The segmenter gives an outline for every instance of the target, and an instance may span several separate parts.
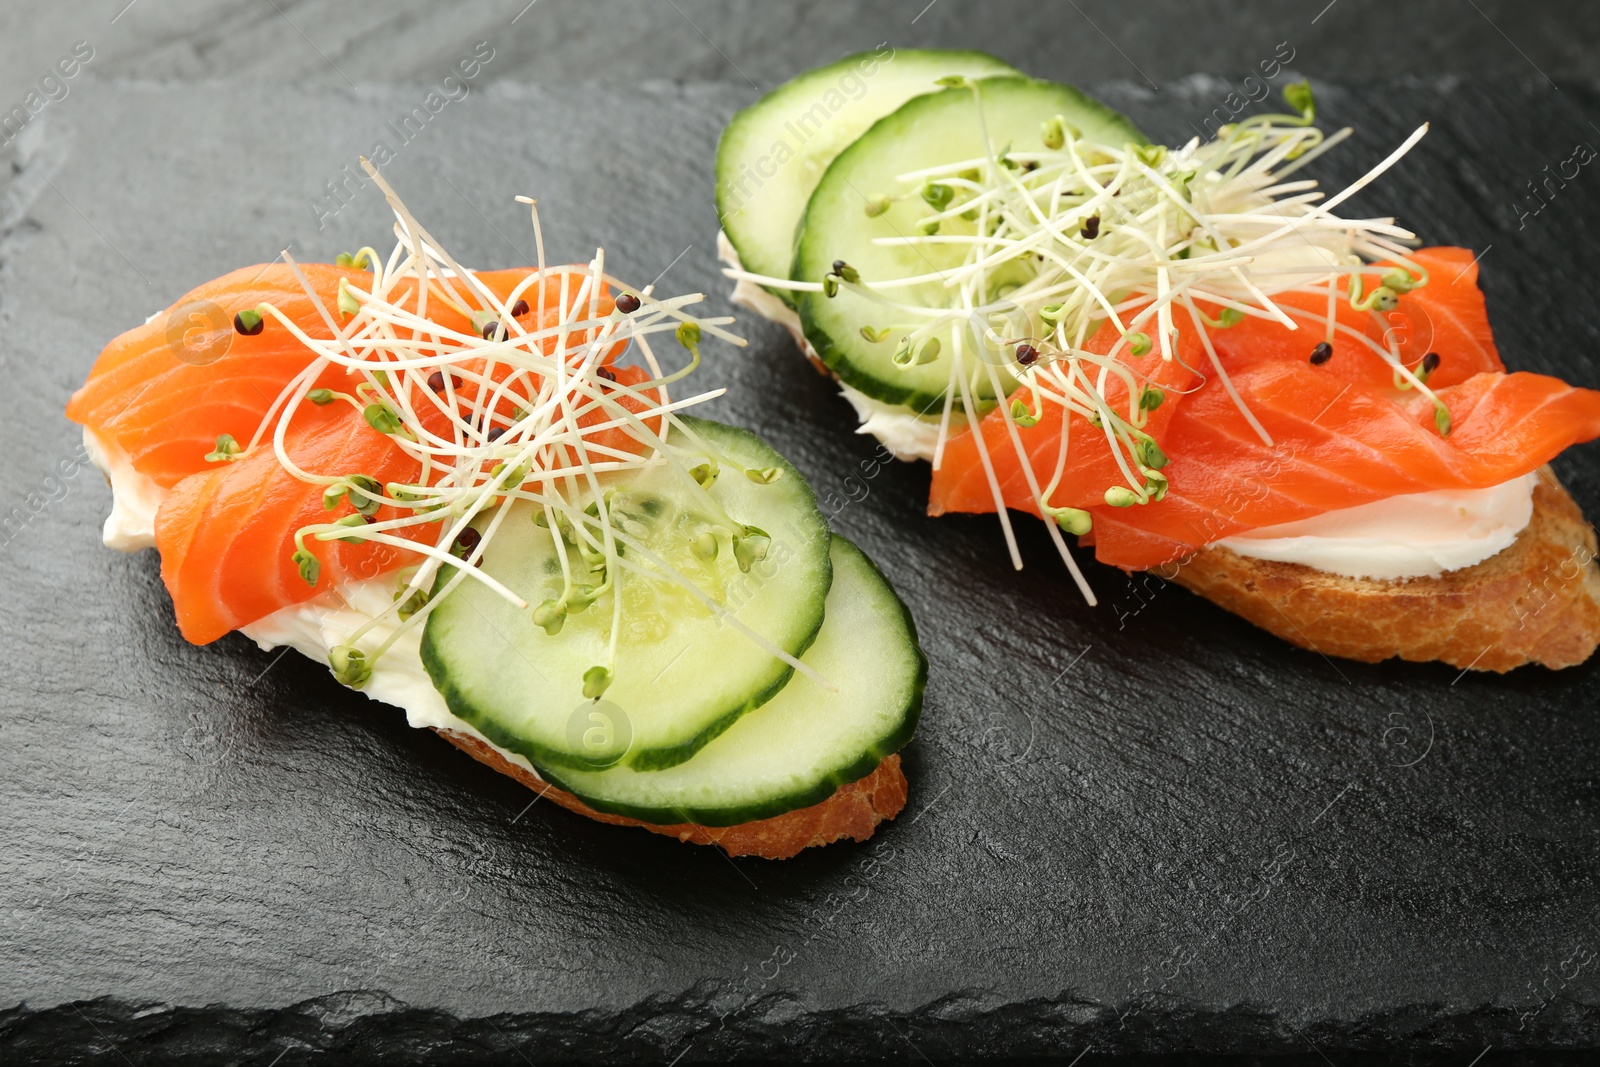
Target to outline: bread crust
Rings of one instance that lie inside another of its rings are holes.
[[[831,797],[814,805],[773,817],[726,827],[709,827],[690,823],[666,825],[648,823],[627,817],[596,811],[571,794],[553,786],[505,759],[498,751],[474,736],[447,730],[436,730],[441,736],[487,766],[513,778],[568,810],[608,824],[638,827],[690,843],[718,845],[732,856],[751,855],[769,859],[788,859],[808,847],[824,845],[846,837],[859,842],[871,837],[879,823],[900,814],[908,798],[908,785],[897,754],[888,755],[867,777],[840,786]]]
[[[1558,669],[1583,663],[1600,643],[1600,566],[1596,565],[1596,534],[1568,493],[1546,466],[1535,487],[1532,519],[1513,544],[1481,563],[1432,578],[1392,581],[1345,578],[1296,564],[1250,558],[1216,545],[1156,572],[1293,644],[1329,655],[1370,662],[1396,657],[1414,661],[1438,660],[1460,668],[1502,673],[1531,662]]]

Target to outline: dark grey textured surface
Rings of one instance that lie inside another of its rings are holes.
[[[1024,525],[1025,574],[1011,573],[992,519],[924,519],[925,469],[897,465],[863,477],[870,443],[845,432],[850,412],[773,327],[748,321],[749,351],[713,350],[702,380],[732,387],[715,414],[760,429],[824,491],[854,498],[835,523],[874,556],[914,608],[933,666],[923,730],[908,752],[912,805],[866,847],[834,846],[780,865],[726,857],[561,813],[330,679],[320,666],[261,653],[238,636],[198,650],[177,637],[152,554],[122,558],[97,543],[109,494],[91,470],[52,484],[49,470],[77,447],[60,409],[105,340],[198,282],[285,246],[313,259],[383,238],[384,211],[370,189],[319,232],[309,199],[418,98],[416,90],[258,90],[219,83],[179,89],[89,80],[29,131],[0,182],[0,363],[9,386],[1,485],[31,518],[0,550],[5,665],[0,695],[0,1048],[20,1058],[302,1062],[322,1048],[347,1059],[894,1059],[1188,1050],[1292,1054],[1402,1048],[1470,1060],[1481,1048],[1583,1047],[1600,1041],[1597,668],[1482,678],[1435,666],[1359,666],[1291,649],[1174,587],[1139,592],[1116,572],[1092,569],[1107,606],[1085,609],[1035,526]],[[672,290],[726,291],[714,265],[710,159],[717,131],[748,89],[660,86],[559,91],[501,86],[474,95],[402,150],[390,177],[463,259],[489,266],[525,262],[531,249],[514,193],[539,196],[553,257],[584,257],[601,241],[616,271]],[[1534,79],[1402,84],[1321,96],[1327,121],[1360,126],[1323,175],[1351,178],[1427,116],[1435,132],[1365,203],[1401,216],[1431,240],[1479,248],[1501,347],[1510,363],[1598,387],[1594,175],[1586,171],[1519,231],[1521,186],[1594,134],[1595,87]],[[1179,137],[1229,91],[1219,80],[1150,91],[1120,85],[1105,91],[1157,137]],[[1600,509],[1593,445],[1556,464],[1581,504]]]
[[[0,0],[0,99],[11,104],[75,41],[86,40],[96,49],[90,69],[100,76],[186,82],[219,77],[329,86],[435,82],[477,41],[488,39],[499,49],[487,79],[550,84],[651,80],[718,81],[766,89],[827,60],[888,41],[899,47],[963,47],[989,50],[1043,75],[1089,84],[1120,78],[1166,84],[1196,73],[1246,73],[1285,40],[1298,50],[1308,73],[1353,81],[1400,76],[1545,74],[1552,78],[1600,76],[1600,7],[1571,0],[1440,0],[1398,8],[1385,0],[885,0],[807,0],[798,4],[755,0],[387,0],[115,0],[92,4],[46,4]]]

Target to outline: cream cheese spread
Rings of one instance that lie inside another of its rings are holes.
[[[1432,576],[1471,566],[1509,547],[1531,519],[1537,473],[1531,473],[1502,484],[1484,489],[1442,490],[1396,496],[1287,523],[1252,530],[1220,540],[1217,544],[1249,557],[1306,565],[1322,571],[1354,578],[1393,580]]]

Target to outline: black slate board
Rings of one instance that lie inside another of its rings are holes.
[[[924,519],[926,469],[895,465],[870,473],[871,441],[848,434],[849,408],[770,325],[747,321],[750,351],[713,350],[702,380],[732,387],[714,414],[762,430],[822,491],[857,497],[834,520],[881,564],[914,609],[933,665],[923,729],[906,755],[914,792],[907,812],[866,846],[832,846],[777,865],[600,826],[553,809],[295,657],[263,653],[237,635],[197,650],[176,635],[153,553],[124,558],[98,545],[109,494],[92,470],[49,480],[78,447],[60,409],[104,341],[200,281],[291,246],[308,259],[382,240],[385,212],[370,188],[319,230],[310,201],[422,91],[302,92],[219,84],[184,88],[86,82],[15,145],[0,184],[0,352],[12,407],[0,426],[7,502],[23,502],[29,520],[0,547],[5,682],[1,688],[0,1048],[9,1059],[301,1063],[323,1052],[371,1062],[1043,1057],[1139,1051],[1321,1056],[1356,1049],[1469,1059],[1483,1049],[1583,1048],[1600,1040],[1595,666],[1481,678],[1438,666],[1361,666],[1291,649],[1185,592],[1091,567],[1107,607],[1085,609],[1036,526],[1022,526],[1028,571],[1011,573],[993,519]],[[500,266],[531,258],[517,192],[539,196],[553,257],[583,258],[601,241],[615,270],[675,290],[727,291],[714,266],[711,153],[719,127],[749,92],[662,85],[624,90],[493,88],[460,102],[401,151],[389,174],[414,207],[468,262]],[[1431,240],[1476,248],[1507,361],[1599,387],[1595,176],[1587,169],[1519,229],[1523,185],[1595,139],[1596,86],[1532,81],[1322,88],[1322,118],[1359,129],[1321,176],[1351,179],[1426,117],[1434,132],[1363,204],[1401,217]],[[1213,78],[1162,90],[1102,89],[1157,138],[1183,138],[1231,89]],[[1593,446],[1556,463],[1580,504],[1600,510]]]

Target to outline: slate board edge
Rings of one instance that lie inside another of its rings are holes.
[[[1600,1007],[1553,1000],[1537,1015],[1487,1007],[1471,1009],[1419,1004],[1352,1019],[1296,1027],[1272,1013],[1245,1004],[1214,1011],[1164,997],[1157,1012],[1113,1008],[1063,997],[1004,1004],[978,993],[948,996],[906,1013],[871,1005],[828,1011],[811,1011],[788,996],[774,994],[739,1005],[720,1003],[715,989],[703,984],[676,997],[658,996],[618,1012],[534,1013],[462,1018],[437,1010],[413,1008],[376,991],[342,992],[277,1009],[151,1005],[106,998],[36,1010],[23,1005],[0,1012],[0,1046],[11,1063],[52,1062],[62,1049],[116,1049],[128,1063],[215,1063],[232,1056],[278,1056],[284,1066],[332,1055],[348,1063],[511,1062],[524,1051],[538,1062],[594,1061],[607,1063],[732,1062],[753,1059],[830,1063],[890,1060],[1051,1059],[1089,1049],[1100,1055],[1171,1054],[1173,1031],[1183,1032],[1186,1051],[1203,1056],[1299,1056],[1311,1051],[1422,1056],[1471,1056],[1488,1047],[1505,1053],[1593,1048],[1600,1031]]]

